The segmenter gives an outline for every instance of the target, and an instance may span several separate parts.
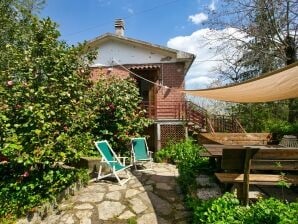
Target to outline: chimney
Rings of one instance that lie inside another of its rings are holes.
[[[124,25],[124,20],[122,19],[116,19],[115,22],[115,34],[120,36],[124,36],[124,28],[125,30]]]

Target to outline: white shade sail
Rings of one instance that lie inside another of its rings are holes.
[[[243,103],[266,102],[289,99],[294,98],[298,98],[298,62],[281,69],[268,73],[256,78],[237,84],[216,88],[193,90],[184,90],[183,92],[187,94],[208,98],[225,101]]]

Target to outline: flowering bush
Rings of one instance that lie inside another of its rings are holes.
[[[140,100],[135,82],[129,79],[123,80],[119,78],[101,78],[96,85],[90,79],[90,70],[88,65],[96,55],[91,51],[86,53],[86,48],[83,44],[75,47],[58,40],[60,33],[56,30],[57,25],[49,19],[38,19],[20,7],[16,8],[13,0],[2,0],[0,4],[0,52],[0,194],[0,222],[7,217],[24,214],[27,210],[52,197],[72,182],[78,179],[76,170],[66,170],[59,168],[59,164],[75,162],[83,154],[92,154],[94,148],[93,141],[99,139],[108,139],[115,147],[129,151],[123,146],[130,136],[139,134],[149,123],[138,106]]]
[[[144,129],[146,127],[152,122],[145,118],[145,111],[141,109],[139,105],[141,100],[138,89],[134,80],[130,78],[126,78],[124,79],[117,75],[112,75],[106,76],[102,75],[96,83],[85,96],[80,106],[83,110],[84,116],[78,119],[75,119],[77,123],[73,125],[73,131],[76,133],[91,133],[89,134],[95,138],[92,140],[108,140],[112,145],[116,152],[129,153],[130,149],[127,145],[130,141],[131,137],[140,135]],[[90,151],[86,147],[85,154],[91,154],[94,149],[93,143],[91,142]],[[85,146],[89,144],[90,143],[86,143]]]
[[[49,19],[38,20],[20,7],[16,8],[13,1],[6,0],[0,2],[0,29],[1,33],[0,40],[0,149],[0,222],[16,215],[21,215],[29,209],[53,196],[77,179],[75,170],[62,170],[57,166],[58,162],[68,162],[78,158],[77,149],[69,143],[71,138],[68,127],[72,124],[73,115],[80,112],[76,106],[82,95],[90,87],[88,63],[93,57],[92,53],[80,57],[84,46],[70,47],[63,42],[58,41],[59,33],[56,29],[56,24]],[[80,72],[83,67],[84,73]]]
[[[82,49],[81,47],[69,47],[64,43],[56,40],[60,36],[56,29],[56,25],[48,19],[40,20],[32,17],[26,35],[22,36],[22,40],[27,44],[20,49],[20,46],[7,44],[5,48],[6,52],[12,59],[6,69],[1,70],[0,91],[1,95],[0,102],[1,108],[0,112],[1,134],[0,146],[2,155],[7,157],[10,163],[20,168],[18,172],[21,174],[33,168],[39,168],[47,166],[52,166],[57,162],[67,162],[77,158],[76,149],[68,144],[68,131],[72,123],[73,115],[78,113],[76,105],[87,88],[90,83],[88,80],[89,73],[86,63],[78,58]],[[86,73],[78,72],[84,66]]]

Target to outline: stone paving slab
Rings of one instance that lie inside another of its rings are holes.
[[[174,165],[158,163],[154,163],[152,171],[132,171],[132,179],[123,186],[118,185],[116,181],[114,182],[102,180],[98,182],[91,183],[86,187],[77,192],[75,196],[71,197],[59,204],[58,210],[44,219],[40,223],[49,224],[96,224],[100,223],[107,224],[137,223],[140,224],[185,223],[189,220],[190,214],[185,208],[183,202],[183,198],[181,194],[177,193],[177,186],[176,179],[178,172]],[[19,223],[34,223],[24,220],[20,220]]]

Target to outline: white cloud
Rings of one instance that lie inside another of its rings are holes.
[[[215,11],[216,9],[216,0],[212,0],[210,4],[209,3],[209,8],[211,11]]]
[[[207,15],[204,13],[197,13],[199,14],[191,15],[187,18],[191,21],[193,21],[191,22],[195,24],[199,24],[203,23],[203,22],[208,20],[208,15]]]
[[[134,14],[134,10],[131,8],[127,8],[128,13],[133,14]]]
[[[132,15],[133,13],[134,15],[134,10],[132,8],[125,6],[121,8],[123,9],[122,10],[126,11],[127,12]]]
[[[219,66],[223,66],[221,59],[227,54],[234,51],[238,46],[230,44],[233,41],[228,41],[219,40],[219,38],[224,36],[225,38],[232,37],[237,37],[237,39],[244,39],[245,35],[232,28],[227,28],[223,30],[210,30],[209,28],[205,28],[196,31],[188,36],[178,36],[171,39],[166,43],[168,47],[184,51],[195,54],[196,58],[187,74],[185,79],[186,85],[186,89],[195,89],[206,88],[212,83],[216,80],[217,76],[215,69]],[[218,47],[223,47],[225,55],[224,55],[217,51]],[[224,48],[229,44],[228,50]]]
[[[98,0],[99,3],[101,7],[111,6],[109,5],[111,5],[111,1],[109,0],[110,1],[104,0]]]
[[[186,80],[186,84],[188,87],[188,89],[201,89],[205,88],[205,87],[210,85],[214,80],[213,78],[206,76],[198,76],[200,77],[190,78]]]

